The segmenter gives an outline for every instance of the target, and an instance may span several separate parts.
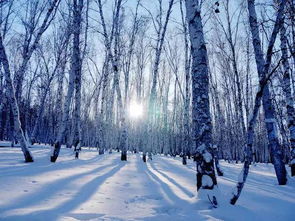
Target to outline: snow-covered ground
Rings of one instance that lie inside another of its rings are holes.
[[[249,176],[246,185],[236,206],[232,206],[226,203],[215,209],[211,209],[207,202],[199,200],[196,195],[196,184],[194,164],[190,160],[188,166],[182,166],[180,158],[157,156],[146,164],[142,162],[139,154],[128,154],[128,162],[121,162],[119,153],[100,155],[94,150],[83,149],[79,160],[75,160],[72,150],[63,149],[56,163],[49,163],[50,147],[35,147],[31,149],[36,162],[27,164],[23,162],[23,157],[19,148],[0,147],[0,220],[16,220],[26,221],[43,220],[135,220],[183,220],[187,221],[192,220],[260,220],[281,220],[286,221],[295,219],[295,191],[294,178],[288,186],[278,186],[272,165],[259,164],[251,167]],[[218,177],[219,188],[224,199],[230,199],[227,195],[235,184],[242,164],[229,164],[225,162],[220,162],[225,173],[225,177]]]

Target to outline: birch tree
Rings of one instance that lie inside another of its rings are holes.
[[[217,205],[217,198],[215,191],[217,187],[217,182],[214,169],[212,135],[212,127],[209,104],[209,83],[208,64],[207,51],[204,37],[201,13],[201,1],[186,0],[186,12],[191,45],[192,61],[192,68],[191,72],[192,76],[192,112],[194,136],[194,142],[197,171],[197,190],[201,193],[200,197],[208,197],[211,202],[215,205]]]
[[[277,19],[268,44],[268,49],[266,58],[264,58],[264,54],[262,50],[261,41],[259,34],[259,26],[258,24],[255,6],[254,4],[255,0],[248,0],[248,7],[250,28],[252,36],[252,42],[254,50],[258,74],[260,79],[263,79],[268,74],[269,70],[271,64],[272,52],[277,35],[283,23],[283,13],[286,2],[285,0],[281,1],[277,16]],[[271,101],[271,97],[270,92],[268,85],[266,85],[263,92],[263,99],[262,99],[265,118],[265,125],[267,130],[268,140],[268,145],[278,181],[279,185],[285,185],[287,181],[287,174],[285,166],[282,159],[282,154],[277,132],[277,127],[275,117],[275,113],[273,105]]]
[[[32,162],[34,161],[33,157],[28,148],[29,146],[25,138],[25,136],[21,126],[19,109],[18,106],[15,94],[15,91],[11,77],[11,74],[8,60],[2,39],[2,35],[0,33],[0,60],[4,70],[5,78],[7,89],[7,95],[12,109],[14,124],[16,136],[18,140],[20,143],[21,149],[24,155],[25,161],[26,162]]]
[[[287,42],[288,42],[286,34],[286,29],[284,24],[282,24],[280,32],[281,48],[282,55],[283,75],[283,90],[285,94],[286,105],[287,111],[287,117],[288,127],[290,135],[291,157],[291,175],[295,177],[295,118],[294,101],[294,97],[292,96],[291,81],[290,71],[290,67],[288,59],[288,53]]]
[[[70,107],[71,102],[74,91],[75,91],[75,101],[74,118],[75,128],[74,143],[75,149],[79,145],[81,141],[80,132],[80,127],[81,105],[81,78],[82,64],[80,42],[80,37],[82,21],[83,0],[73,0],[73,20],[71,26],[71,33],[73,36],[73,44],[71,62],[71,67],[69,79],[69,84],[66,98],[64,106],[64,110],[62,120],[52,153],[51,158],[50,157],[51,162],[55,162],[57,159],[60,151],[62,139],[64,138],[69,117],[69,113]]]
[[[183,35],[185,46],[185,94],[184,115],[184,128],[185,132],[184,139],[184,147],[183,160],[183,164],[186,165],[186,156],[189,152],[189,146],[190,126],[189,128],[190,122],[189,110],[190,104],[190,85],[189,87],[190,81],[190,57],[191,57],[189,49],[189,44],[187,27],[187,23],[184,15],[182,3],[184,1],[180,0],[180,4],[181,18],[183,29]]]

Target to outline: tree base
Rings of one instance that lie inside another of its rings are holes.
[[[61,146],[62,145],[58,142],[54,144],[54,149],[53,154],[50,159],[50,161],[54,163],[54,161],[55,163],[58,157]]]
[[[146,163],[146,156],[145,153],[142,157],[144,163]]]
[[[121,161],[127,161],[127,154],[124,153],[124,155],[122,152],[121,157]]]
[[[187,165],[187,160],[185,154],[182,158],[182,163],[183,165]]]
[[[104,150],[103,149],[99,149],[99,155],[100,155],[104,154]]]
[[[50,159],[50,161],[54,163],[55,161],[56,163],[57,157],[55,156],[51,156]]]
[[[34,162],[33,158],[31,157],[33,156],[26,156],[25,161],[27,163]]]
[[[223,176],[224,175],[222,171],[221,170],[217,168],[217,172],[218,176]]]
[[[273,161],[277,163],[273,163],[275,169],[276,175],[278,182],[279,185],[286,185],[287,183],[287,172],[285,166],[285,165],[280,158],[278,159],[277,157],[277,159]]]
[[[79,159],[79,152],[77,150],[75,153],[75,159]]]

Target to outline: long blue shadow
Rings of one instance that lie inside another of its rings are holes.
[[[159,170],[159,169],[156,168],[153,162],[150,162],[151,168],[157,172],[168,180],[173,184],[183,191],[183,193],[184,193],[189,197],[193,197],[194,195],[193,193],[182,186],[178,183],[172,178],[167,175]]]
[[[112,165],[113,164],[109,164],[104,166],[96,168],[87,172],[74,175],[52,182],[43,186],[42,190],[40,191],[35,192],[24,198],[18,200],[18,203],[16,203],[0,208],[0,213],[5,211],[19,208],[23,206],[24,205],[29,206],[37,204],[43,200],[44,200],[55,194],[55,193],[60,191],[67,186],[72,182],[77,179],[79,179],[83,177],[100,171]]]
[[[39,220],[43,218],[43,217],[47,220],[55,220],[62,214],[64,214],[76,208],[80,205],[88,200],[96,191],[99,187],[99,186],[103,184],[106,179],[112,176],[120,170],[125,164],[121,163],[119,163],[119,164],[108,172],[103,175],[96,178],[92,180],[83,186],[73,198],[67,201],[52,209],[48,210],[42,210],[31,213],[24,215],[18,215],[3,217],[2,220]]]

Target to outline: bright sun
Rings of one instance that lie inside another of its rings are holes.
[[[129,115],[132,119],[133,118],[137,119],[142,117],[143,115],[143,108],[142,104],[140,104],[136,102],[131,102],[129,106]]]

